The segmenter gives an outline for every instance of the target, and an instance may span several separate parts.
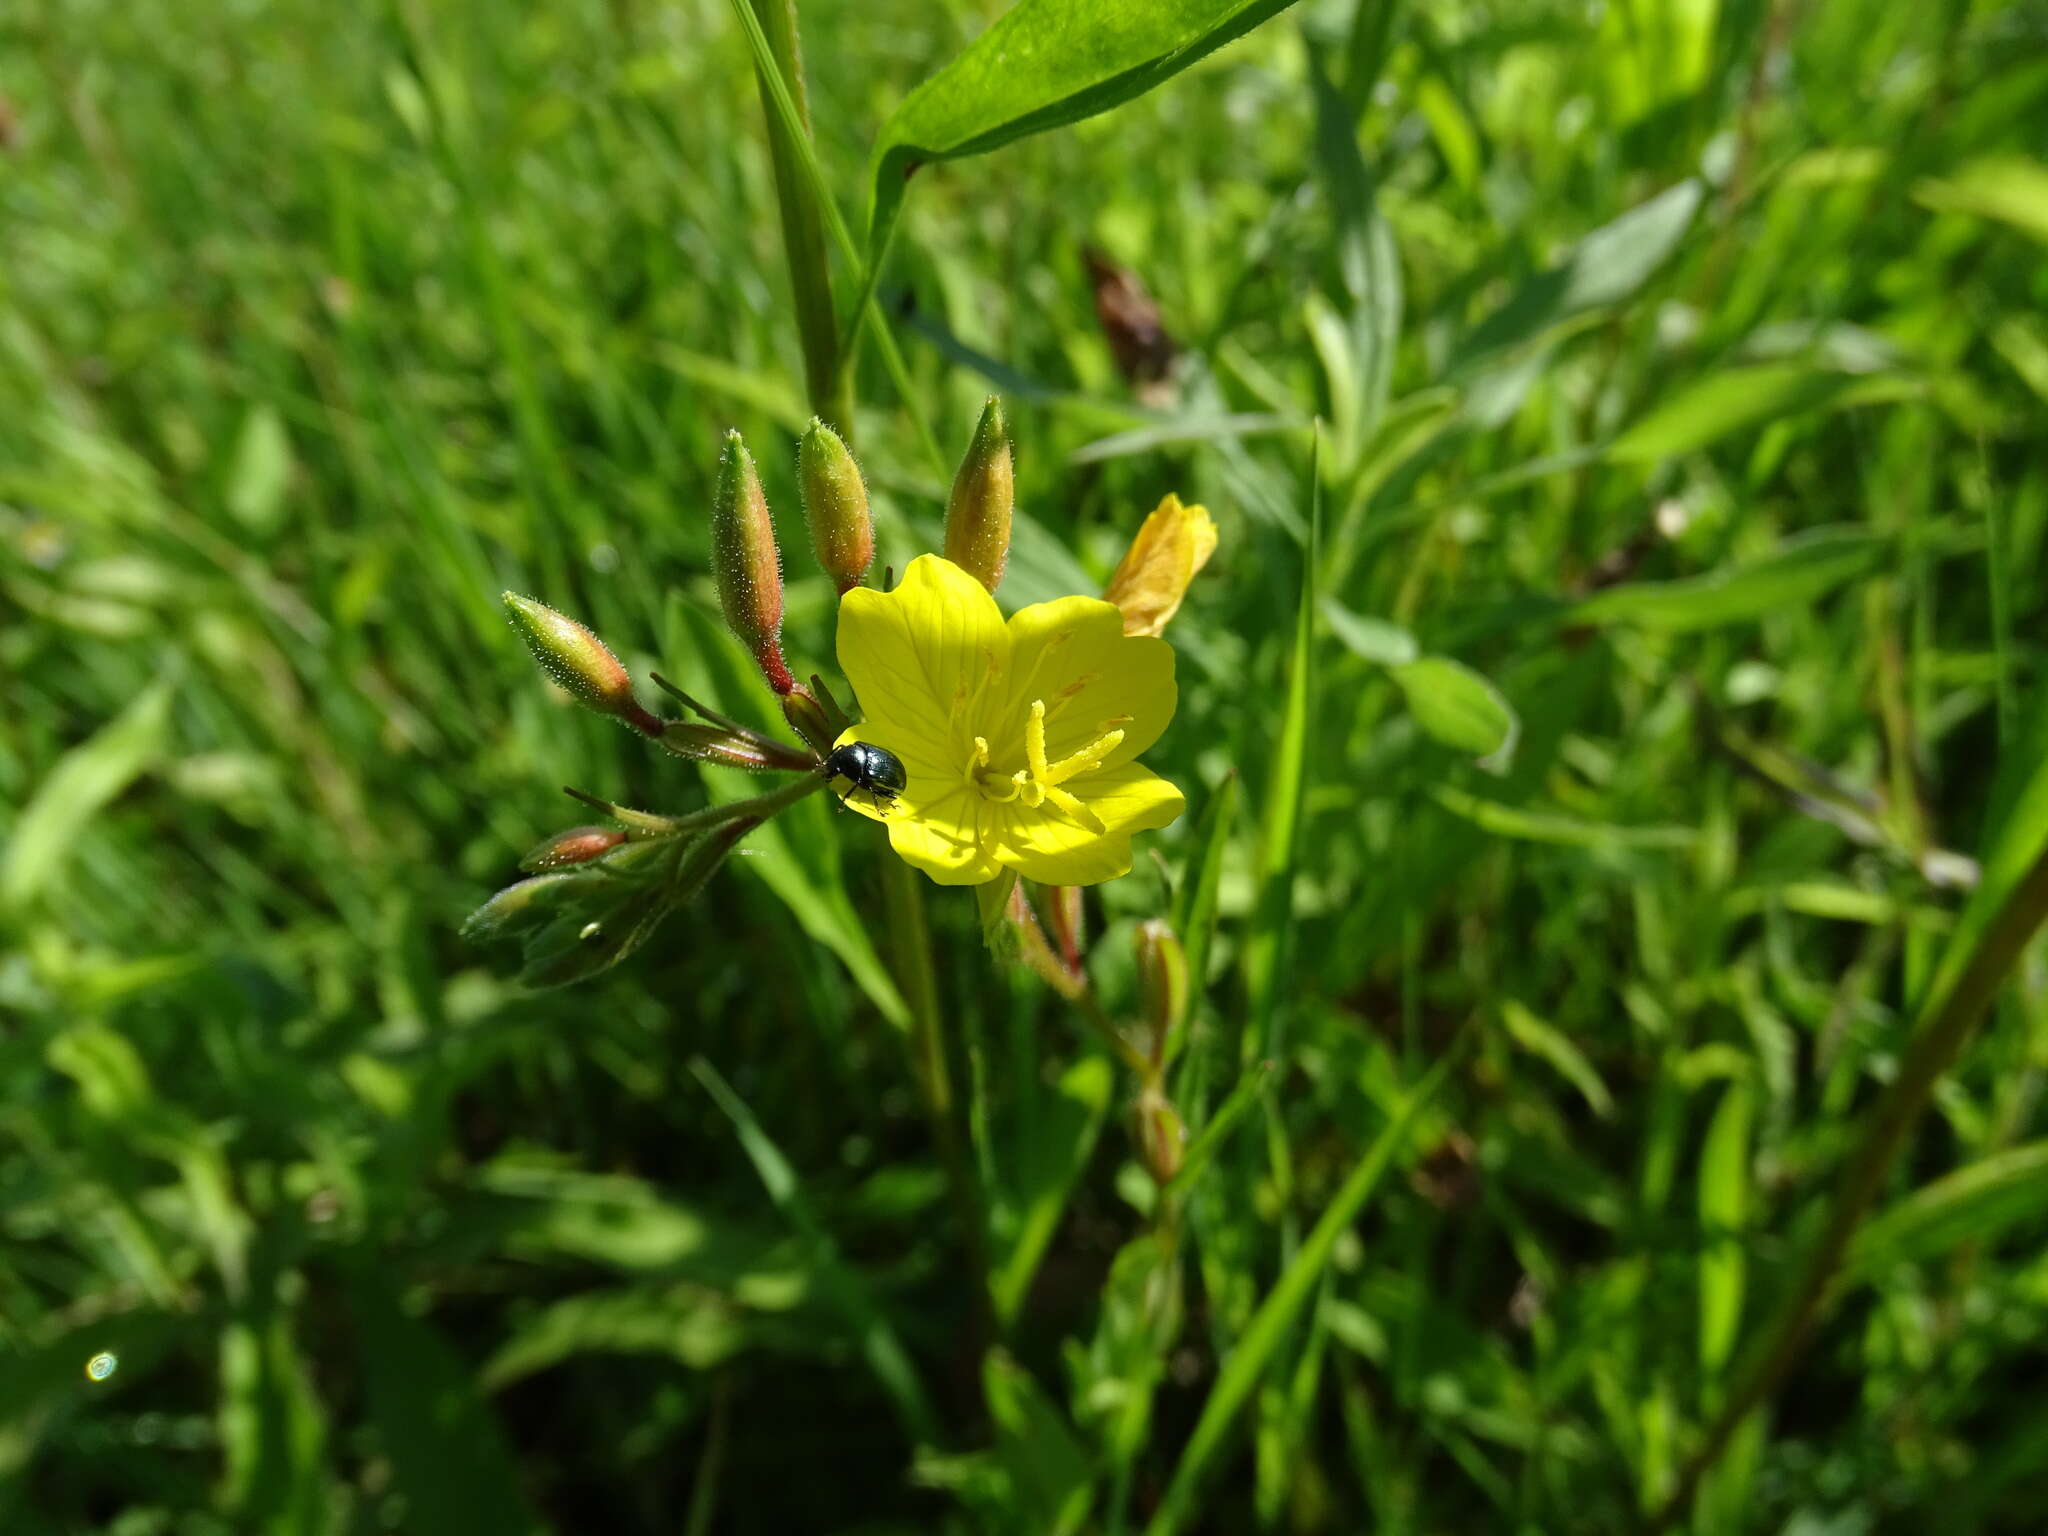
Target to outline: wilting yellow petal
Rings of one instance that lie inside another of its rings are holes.
[[[1203,506],[1184,506],[1176,495],[1169,493],[1146,519],[1108,584],[1104,597],[1121,611],[1126,635],[1159,636],[1178,609],[1195,574],[1207,563],[1218,542],[1214,521]]]

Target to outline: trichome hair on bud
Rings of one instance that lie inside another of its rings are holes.
[[[780,632],[783,614],[782,576],[772,520],[753,460],[736,430],[726,433],[712,515],[713,559],[721,605],[728,627],[750,652],[775,693],[786,694],[794,684],[781,651]]]
[[[597,635],[583,624],[534,599],[508,591],[500,595],[514,626],[543,670],[579,702],[597,712],[620,720],[649,735],[659,735],[662,723],[635,700],[628,671]]]
[[[945,557],[980,580],[992,592],[1002,580],[1010,545],[1014,502],[1014,470],[1012,449],[999,396],[989,396],[971,443],[957,473],[948,502],[944,547]]]
[[[816,557],[841,595],[864,581],[874,558],[874,534],[868,494],[856,462],[843,440],[819,418],[814,417],[800,442],[798,466],[802,504]]]

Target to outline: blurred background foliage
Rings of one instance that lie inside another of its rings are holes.
[[[1003,392],[1019,446],[1021,525],[1006,605],[1098,587],[1142,515],[1169,489],[1214,510],[1223,544],[1176,623],[1181,713],[1150,761],[1189,789],[1192,813],[1089,905],[1098,986],[1127,1005],[1131,923],[1188,889],[1226,783],[1245,803],[1220,840],[1220,919],[1179,1101],[1198,1128],[1253,1054],[1274,1061],[1260,1100],[1190,1186],[1181,1266],[1159,1261],[1113,1064],[1039,983],[991,965],[966,900],[935,897],[944,1002],[1016,1317],[983,1358],[944,1184],[875,981],[873,831],[807,801],[625,967],[574,993],[526,993],[453,930],[530,844],[578,818],[558,783],[666,810],[702,803],[696,772],[572,707],[533,672],[495,602],[514,587],[588,620],[623,654],[768,722],[711,621],[706,515],[720,430],[745,430],[795,550],[794,435],[808,417],[750,53],[718,0],[13,2],[0,17],[0,1517],[9,1533],[1134,1530],[1152,1517],[1253,1310],[1421,1075],[1460,1037],[1450,1074],[1280,1338],[1183,1528],[1294,1531],[1626,1530],[1671,1489],[1899,1048],[2014,764],[2038,760],[2048,492],[2048,12],[2029,0],[1469,0],[1306,3],[1114,114],[916,175],[880,294],[916,389],[905,401],[864,354],[857,428],[891,564],[931,545],[950,464],[990,389]],[[1697,1530],[2038,1530],[2048,1452],[2035,1384],[2048,1338],[2048,1144],[2041,1141],[2048,977],[2038,948],[1939,1093],[1793,1389],[1707,1480]],[[820,158],[856,224],[878,125],[1000,7],[802,5]],[[1289,901],[1263,886],[1313,472],[1324,508],[1304,796]],[[1170,380],[1133,388],[1094,309],[1135,273],[1179,355]],[[830,667],[830,586],[793,558],[789,638],[799,672]]]

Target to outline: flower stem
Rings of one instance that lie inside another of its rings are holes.
[[[971,1277],[976,1332],[986,1338],[992,1318],[984,1195],[973,1162],[966,1154],[948,1066],[928,924],[919,873],[891,851],[882,856],[885,913],[890,932],[893,966],[912,1015],[911,1041],[914,1073],[946,1173],[962,1231]]]

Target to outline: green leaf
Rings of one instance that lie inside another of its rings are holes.
[[[693,1057],[689,1068],[734,1126],[738,1138],[772,1203],[804,1240],[808,1267],[823,1294],[837,1305],[855,1335],[867,1365],[896,1407],[906,1430],[920,1443],[935,1439],[936,1420],[911,1360],[895,1330],[873,1299],[862,1275],[842,1258],[835,1243],[816,1220],[801,1193],[796,1172],[747,1107],[711,1064],[702,1057]]]
[[[224,1497],[233,1508],[240,1528],[255,1531],[297,1532],[323,1529],[329,1499],[324,1467],[325,1420],[306,1367],[293,1344],[288,1313],[278,1309],[260,1320],[236,1319],[220,1333],[220,1436],[225,1465]]]
[[[1500,1007],[1503,1027],[1518,1046],[1546,1062],[1577,1089],[1595,1115],[1605,1120],[1614,1109],[1612,1096],[1595,1068],[1570,1038],[1515,999],[1506,999]]]
[[[1738,1335],[1744,1298],[1746,1262],[1740,1234],[1747,1215],[1750,1185],[1749,1144],[1754,1094],[1748,1080],[1737,1080],[1726,1089],[1706,1135],[1699,1169],[1699,1215],[1704,1241],[1699,1258],[1700,1356],[1702,1368],[1711,1377],[1726,1364]]]
[[[250,532],[261,536],[272,532],[280,521],[293,467],[291,444],[281,417],[274,407],[266,403],[253,407],[246,416],[236,442],[225,497],[229,511]]]
[[[1038,1119],[1032,1144],[1026,1148],[1018,1193],[1022,1213],[1009,1252],[1000,1258],[989,1285],[997,1317],[1005,1326],[1016,1317],[1100,1132],[1114,1086],[1114,1072],[1108,1058],[1097,1055],[1078,1059],[1061,1074],[1050,1108]]]
[[[394,1490],[404,1497],[409,1528],[458,1536],[515,1536],[544,1529],[521,1498],[519,1471],[495,1416],[468,1371],[435,1328],[405,1313],[381,1277],[368,1268],[358,1274],[350,1294],[360,1342],[357,1355],[365,1375],[370,1416],[391,1466]]]
[[[1494,835],[1528,841],[1609,851],[1628,849],[1683,849],[1697,842],[1697,833],[1691,828],[1672,826],[1631,826],[1598,822],[1551,812],[1533,811],[1478,797],[1441,784],[1430,789],[1431,797],[1444,809]]]
[[[1914,1191],[1871,1220],[1858,1234],[1845,1266],[1849,1273],[1868,1277],[1894,1265],[1948,1257],[1963,1243],[1991,1244],[2015,1227],[2033,1224],[2048,1213],[2048,1139],[1995,1153]]]
[[[482,1387],[493,1392],[575,1356],[595,1353],[652,1355],[672,1359],[692,1370],[707,1370],[756,1345],[759,1333],[745,1311],[721,1293],[690,1282],[662,1282],[586,1291],[555,1302],[521,1323],[495,1352],[479,1374]]]
[[[1733,367],[1704,376],[1680,389],[1626,429],[1608,446],[1607,457],[1618,463],[1650,463],[1696,451],[1734,434],[1819,408],[1912,397],[1924,390],[1919,381],[1900,375],[1852,373],[1806,361],[1775,361]]]
[[[899,106],[878,137],[874,151],[869,245],[870,261],[876,260],[896,220],[908,174],[920,164],[982,154],[1029,135],[1082,120],[1138,97],[1286,8],[1292,0],[1019,0],[953,61],[920,84]]]
[[[1089,1458],[1066,1421],[1024,1368],[998,1348],[983,1358],[983,1385],[990,1418],[996,1432],[996,1450],[1010,1477],[1017,1512],[1026,1530],[1061,1534],[1079,1529],[1090,1507],[1093,1482]]]
[[[1860,527],[1845,525],[1814,530],[1784,541],[1777,551],[1761,559],[1674,581],[1627,583],[1607,588],[1564,611],[1563,622],[1576,625],[1628,622],[1654,629],[1683,632],[1757,620],[1774,614],[1799,612],[1835,588],[1875,570],[1889,549],[1889,540]]]
[[[1332,634],[1348,649],[1365,660],[1388,667],[1401,667],[1417,662],[1420,649],[1413,633],[1387,620],[1356,614],[1332,597],[1325,596],[1321,603],[1321,613]]]
[[[1311,505],[1287,676],[1284,710],[1274,744],[1260,832],[1255,909],[1242,954],[1250,1010],[1243,1036],[1243,1061],[1248,1065],[1274,1050],[1274,1025],[1286,976],[1287,950],[1293,927],[1293,898],[1300,830],[1314,730],[1315,672],[1314,636],[1323,516],[1322,486],[1320,473],[1321,433],[1316,434],[1308,476]]]
[[[1172,1061],[1186,1043],[1187,1033],[1200,1013],[1217,926],[1224,864],[1235,820],[1240,782],[1234,771],[1227,776],[1211,796],[1194,831],[1193,844],[1199,850],[1181,880],[1175,896],[1171,925],[1183,941],[1192,999],[1178,1027],[1166,1042],[1165,1060]]]
[[[1459,348],[1452,369],[1462,371],[1481,358],[1522,344],[1580,317],[1621,305],[1634,297],[1678,249],[1700,205],[1704,189],[1698,181],[1687,179],[1585,236],[1562,263],[1530,280],[1473,331]]]
[[[1914,188],[1914,198],[1931,209],[1965,213],[1997,220],[2048,244],[2048,165],[2018,155],[1986,158],[1969,163],[1947,177],[1923,181]]]
[[[1393,1161],[1405,1147],[1410,1132],[1442,1086],[1460,1052],[1448,1051],[1405,1097],[1391,1119],[1346,1178],[1229,1353],[1172,1476],[1171,1482],[1146,1532],[1148,1536],[1171,1536],[1194,1518],[1200,1486],[1221,1449],[1225,1435],[1278,1352],[1287,1331],[1320,1280],[1342,1233],[1349,1229]]]
[[[1489,680],[1462,664],[1446,657],[1428,656],[1388,670],[1401,691],[1418,726],[1442,744],[1475,757],[1504,760],[1511,755],[1521,726],[1512,708]]]
[[[58,760],[11,829],[0,863],[0,910],[21,905],[39,894],[62,870],[76,841],[98,814],[158,758],[166,743],[172,682],[165,676],[138,695],[118,717]]]

